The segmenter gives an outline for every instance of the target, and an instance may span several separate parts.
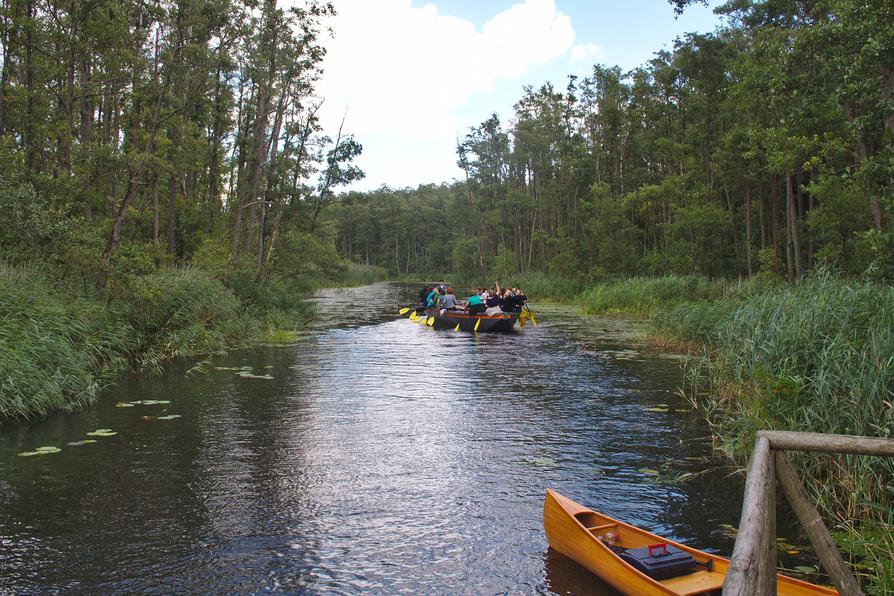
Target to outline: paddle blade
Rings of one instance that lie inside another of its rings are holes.
[[[537,322],[533,315],[530,318],[532,322],[534,327],[538,326],[537,325]]]
[[[429,326],[433,326],[435,320],[432,316],[427,322],[428,327]]]
[[[399,310],[399,314],[402,315],[403,315],[410,311],[411,309],[408,307],[404,307]]]
[[[410,315],[409,318],[411,321],[415,321],[418,317],[418,316],[414,310]]]
[[[474,331],[478,332],[477,331],[478,329],[481,321],[482,320],[478,319],[474,327]]]
[[[460,324],[458,322],[454,329],[455,332],[458,332],[460,328]]]

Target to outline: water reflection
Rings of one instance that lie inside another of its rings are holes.
[[[468,593],[604,593],[594,577],[546,547],[542,526],[543,489],[551,487],[605,513],[694,545],[730,552],[731,540],[715,532],[719,523],[737,523],[736,488],[709,475],[684,483],[671,481],[676,474],[704,469],[706,430],[674,393],[680,377],[676,364],[641,349],[629,324],[578,317],[565,309],[538,309],[540,326],[509,334],[441,333],[395,316],[397,307],[413,301],[417,288],[381,283],[363,288],[331,290],[316,297],[322,316],[312,332],[286,347],[265,347],[218,357],[204,375],[186,375],[187,364],[172,367],[162,378],[127,378],[92,410],[2,431],[0,462],[0,574],[11,591],[307,592]],[[120,433],[94,444],[36,458],[16,458],[15,453],[42,445],[62,445],[104,426]],[[116,401],[170,400],[168,405],[115,408]],[[240,366],[272,380],[238,376]],[[183,416],[175,420],[143,419],[168,413]]]

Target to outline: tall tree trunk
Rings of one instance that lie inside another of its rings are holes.
[[[753,274],[752,261],[752,232],[751,219],[752,215],[751,210],[751,192],[750,185],[746,183],[745,190],[745,236],[747,273],[750,278]]]
[[[168,193],[167,226],[166,237],[167,235],[167,253],[173,256],[175,252],[176,216],[177,180],[175,175],[171,175],[168,180]]]
[[[795,281],[801,278],[802,275],[799,230],[797,212],[795,201],[795,194],[793,188],[793,176],[790,172],[786,174],[786,200],[788,219],[788,232],[791,260],[791,264],[789,273],[791,281]]]
[[[153,249],[153,255],[157,267],[159,259],[159,209],[158,186],[158,176],[157,174],[153,176],[151,183],[152,209],[152,232],[151,230]]]

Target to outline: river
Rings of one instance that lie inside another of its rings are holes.
[[[396,316],[397,306],[409,303],[417,288],[396,284],[378,284],[362,288],[327,290],[315,297],[321,313],[312,330],[288,345],[264,346],[217,355],[201,368],[180,361],[157,377],[126,376],[91,409],[0,430],[0,592],[170,593],[224,592],[472,594],[535,593],[607,594],[611,592],[574,563],[548,550],[542,527],[543,493],[548,486],[604,513],[698,547],[730,553],[733,545],[721,524],[737,525],[742,485],[714,472],[708,428],[676,392],[682,378],[677,360],[645,348],[631,322],[578,316],[571,308],[533,305],[540,323],[509,334],[476,334],[434,330]],[[62,451],[29,457],[16,454],[54,446]]]

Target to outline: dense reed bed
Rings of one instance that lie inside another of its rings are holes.
[[[148,275],[133,276],[104,296],[86,295],[56,285],[51,279],[31,270],[0,265],[0,390],[0,420],[38,417],[53,411],[70,411],[94,402],[102,388],[128,367],[153,373],[172,358],[208,353],[269,336],[279,330],[296,328],[311,315],[309,309],[289,284],[275,278],[260,286],[237,276],[221,281],[195,268],[167,268]]]

